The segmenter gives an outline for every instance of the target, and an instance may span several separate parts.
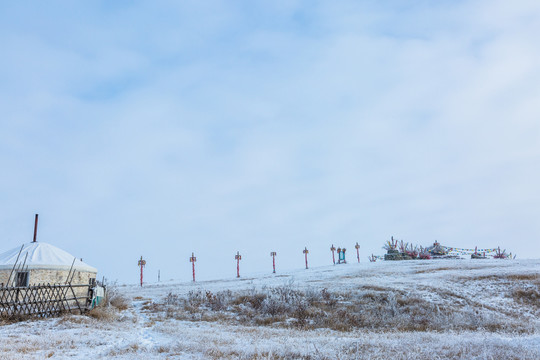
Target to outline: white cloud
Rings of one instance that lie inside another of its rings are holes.
[[[534,215],[539,213],[540,197],[537,192],[540,127],[538,97],[540,47],[535,40],[540,8],[533,2],[474,2],[455,4],[382,7],[355,3],[309,5],[281,3],[266,8],[253,5],[234,8],[227,3],[154,6],[142,5],[116,9],[70,8],[71,17],[53,10],[22,20],[3,18],[2,39],[9,56],[2,60],[0,160],[6,172],[0,183],[4,189],[1,234],[14,247],[30,233],[31,211],[42,212],[43,238],[82,256],[110,277],[134,281],[133,263],[142,254],[150,258],[149,272],[163,262],[163,276],[189,278],[189,273],[179,274],[177,268],[195,250],[200,259],[211,259],[215,265],[200,269],[202,276],[218,276],[229,266],[237,249],[245,253],[245,269],[264,270],[269,251],[277,250],[284,267],[301,266],[303,246],[310,247],[313,264],[327,262],[330,243],[351,247],[358,240],[366,253],[377,252],[390,234],[425,245],[436,238],[453,246],[505,246],[523,256],[539,257],[540,247],[529,239],[540,230]],[[33,21],[44,28],[29,25]]]

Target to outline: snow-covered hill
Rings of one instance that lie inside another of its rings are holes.
[[[244,277],[194,283],[170,282],[137,286],[116,286],[116,292],[130,301],[129,307],[125,311],[96,317],[74,316],[0,326],[2,358],[86,358],[239,359],[424,359],[441,358],[464,359],[540,359],[540,260],[433,260],[347,264],[275,274],[249,274]]]

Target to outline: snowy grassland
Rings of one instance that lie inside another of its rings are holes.
[[[157,284],[147,284],[142,288],[132,285],[115,287],[111,307],[94,310],[90,316],[66,316],[55,319],[28,321],[0,326],[0,358],[5,359],[73,358],[77,359],[102,358],[135,359],[139,358],[178,359],[447,359],[540,359],[540,260],[431,260],[348,264],[275,274],[262,274],[197,283],[166,282]]]

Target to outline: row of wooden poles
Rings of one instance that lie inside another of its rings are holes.
[[[330,248],[332,255],[332,260],[334,265],[336,264],[335,253],[338,252],[338,264],[346,263],[345,256],[346,248],[341,248],[339,247],[336,249],[333,244]],[[138,266],[140,267],[140,286],[143,287],[143,270],[146,264],[146,259],[145,261],[141,255],[141,257],[138,262]],[[196,280],[195,271],[195,263],[197,260],[193,252],[189,260],[192,264],[192,272],[193,282],[197,281]],[[235,257],[237,268],[237,278],[241,277],[240,276],[240,260],[242,259],[242,255],[237,251]],[[277,252],[273,251],[269,254],[272,258],[273,273],[276,273],[276,264],[275,259],[277,255]],[[305,249],[302,251],[305,257],[305,268],[308,269],[308,257],[309,251],[306,246]],[[355,247],[357,254],[357,261],[360,262],[359,250],[360,246],[357,241]],[[159,272],[158,274],[158,280],[159,278]]]

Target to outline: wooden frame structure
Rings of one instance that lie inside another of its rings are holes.
[[[11,287],[1,284],[0,289],[0,319],[15,319],[29,317],[51,317],[60,315],[67,312],[71,313],[82,314],[87,311],[91,298],[91,285],[53,284],[41,284],[24,287]],[[81,291],[80,288],[86,288],[86,291]],[[77,295],[83,293],[87,295]]]

